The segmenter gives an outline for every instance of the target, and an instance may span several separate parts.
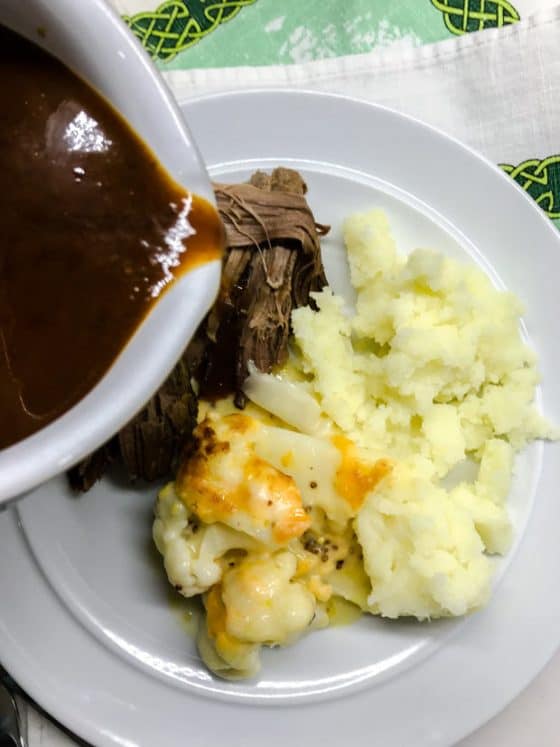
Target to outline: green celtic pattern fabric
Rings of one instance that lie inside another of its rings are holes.
[[[508,0],[431,0],[433,6],[443,14],[445,26],[452,34],[459,35],[469,32],[483,30],[489,28],[502,27],[520,21],[520,16],[518,12]]]
[[[256,0],[223,0],[215,2],[205,2],[205,0],[169,0],[150,12],[142,12],[130,17],[124,16],[125,21],[153,57],[165,61],[171,59],[178,53],[197,43],[221,24],[235,17],[243,7],[252,4]]]
[[[537,203],[547,214],[552,219],[560,219],[560,155],[556,154],[542,159],[528,159],[515,166],[507,164],[500,164],[501,168],[513,178]]]
[[[163,70],[252,65],[289,64],[354,53],[361,53],[389,45],[416,46],[475,31],[509,26],[521,20],[520,11],[508,0],[374,0],[281,0],[127,0],[136,12],[131,12],[123,18]],[[516,165],[499,164],[542,208],[560,227],[560,154],[544,158],[531,158]],[[524,0],[512,0],[518,5]]]
[[[288,64],[369,51],[397,43],[404,47],[436,42],[451,36],[493,27],[507,26],[519,20],[521,15],[510,0],[344,0],[197,0],[120,0],[124,5],[133,8],[124,19],[160,66],[165,70],[253,65]]]

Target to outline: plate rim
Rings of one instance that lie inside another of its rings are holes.
[[[264,86],[247,89],[234,89],[221,92],[216,92],[178,99],[179,110],[184,113],[185,108],[195,105],[210,103],[214,101],[266,95],[276,94],[319,99],[337,100],[351,104],[363,105],[385,113],[398,119],[408,121],[411,126],[419,126],[450,142],[493,171],[504,183],[508,184],[518,192],[535,213],[549,228],[552,235],[558,237],[559,232],[530,195],[513,179],[496,164],[480,152],[454,135],[435,125],[426,122],[410,114],[399,111],[392,107],[359,97],[336,93],[305,87],[298,88],[285,86],[269,87]],[[213,168],[211,163],[207,168]]]

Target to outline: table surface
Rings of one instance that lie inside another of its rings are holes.
[[[542,747],[552,747],[560,743],[560,737],[556,737],[556,709],[560,692],[560,651],[528,688],[501,713],[478,731],[461,742],[457,747],[529,747],[536,744]],[[27,723],[27,734],[29,747],[74,747],[77,743],[66,735],[31,708],[22,707],[23,716]]]

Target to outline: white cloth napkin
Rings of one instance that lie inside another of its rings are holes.
[[[560,5],[539,12],[512,26],[484,31],[446,40],[437,44],[405,49],[379,49],[367,54],[335,58],[288,66],[170,71],[164,75],[179,101],[209,93],[229,90],[270,87],[289,87],[332,92],[357,97],[388,106],[421,119],[441,129],[473,147],[496,163],[517,164],[528,159],[543,159],[560,152]]]

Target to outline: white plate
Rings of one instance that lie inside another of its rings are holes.
[[[534,444],[519,461],[510,503],[518,538],[522,538],[500,569],[501,577],[489,607],[465,620],[433,624],[387,623],[370,617],[353,626],[314,633],[289,649],[267,652],[259,681],[233,684],[212,678],[198,660],[193,645],[169,605],[166,581],[150,540],[151,512],[155,490],[133,491],[107,478],[83,499],[71,498],[62,478],[49,483],[0,518],[0,599],[0,661],[44,708],[85,739],[97,745],[195,746],[225,744],[234,747],[306,745],[450,745],[500,710],[543,666],[560,641],[560,596],[556,590],[560,557],[559,446]],[[402,250],[425,244],[482,265],[496,282],[513,290],[527,303],[527,334],[542,359],[544,407],[548,415],[560,422],[560,394],[556,373],[560,360],[557,343],[557,279],[560,275],[560,237],[538,208],[505,175],[460,144],[419,123],[389,111],[339,97],[275,91],[234,94],[203,99],[184,105],[188,120],[215,179],[238,180],[254,169],[286,164],[302,170],[309,184],[309,199],[318,220],[334,226],[323,247],[329,277],[336,290],[349,291],[339,233],[344,214],[378,204],[388,211]]]

